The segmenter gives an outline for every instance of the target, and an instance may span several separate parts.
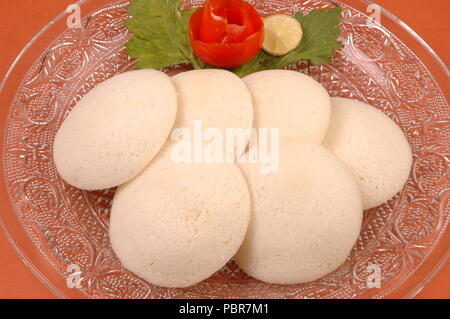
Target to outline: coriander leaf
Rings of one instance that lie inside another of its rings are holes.
[[[262,50],[261,50],[259,54],[254,58],[240,67],[230,70],[235,73],[237,76],[242,77],[255,72],[264,70],[275,69],[277,68],[277,58],[268,54]]]
[[[298,51],[296,50],[288,54],[281,59],[280,64],[284,67],[294,62],[299,61],[298,57],[301,56],[301,59],[308,59],[313,64],[331,63],[333,51],[342,47],[342,43],[336,40],[339,36],[341,32],[341,29],[336,27],[341,23],[340,19],[342,12],[342,8],[339,7],[327,10],[314,10],[304,17],[300,11],[296,13],[295,18],[301,23],[303,30],[303,36],[301,44]]]
[[[190,46],[188,34],[188,26],[189,18],[196,9],[182,10],[183,3],[182,0],[133,0],[128,9],[129,14],[131,17],[125,21],[125,26],[132,32],[132,36],[126,45],[127,52],[131,57],[139,59],[135,65],[139,68],[153,68],[158,69],[182,63],[190,63],[196,68],[203,68],[203,63],[196,58]]]
[[[231,70],[240,77],[262,70],[283,68],[302,60],[309,60],[313,65],[322,64],[328,64],[332,62],[333,51],[342,47],[342,43],[337,40],[341,31],[338,27],[340,23],[340,17],[342,12],[342,8],[339,7],[326,10],[314,10],[304,17],[301,12],[297,12],[294,17],[300,22],[303,32],[303,36],[301,42],[298,47],[286,55],[281,57],[276,57],[261,51],[258,56],[247,63],[239,67]]]

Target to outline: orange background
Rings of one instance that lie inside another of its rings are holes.
[[[74,0],[0,0],[0,80],[4,77],[7,70],[20,51],[39,30],[59,13],[65,10],[68,5],[77,2]],[[448,35],[450,31],[450,21],[448,16],[450,11],[450,0],[375,0],[375,2],[386,8],[414,29],[437,53],[448,66],[450,63],[450,43]],[[17,255],[2,232],[0,230],[0,298],[56,298],[53,294],[30,272]],[[417,297],[422,298],[450,298],[450,262],[444,267]]]

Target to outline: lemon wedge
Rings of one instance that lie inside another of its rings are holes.
[[[263,45],[263,49],[268,53],[277,56],[285,55],[296,48],[300,43],[303,33],[300,23],[296,19],[291,16],[283,14],[277,14],[266,17],[264,20],[264,25],[265,33]]]

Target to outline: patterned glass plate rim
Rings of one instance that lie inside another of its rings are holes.
[[[28,256],[24,254],[15,240],[8,230],[6,224],[0,215],[0,223],[8,238],[22,259],[41,281],[55,293],[58,297],[69,297],[69,294],[63,292],[54,285],[47,274],[45,275],[39,270],[41,265],[32,262]],[[448,76],[449,72],[445,65],[433,50],[427,45],[425,41],[418,36],[412,29],[393,15],[384,9],[381,9],[383,13],[391,18],[398,26],[406,31],[414,40],[418,42],[435,61],[439,66],[440,70]],[[2,93],[4,88],[7,84],[8,80],[13,72],[17,65],[32,45],[53,25],[68,14],[64,11],[49,23],[38,33],[34,37],[25,47],[16,59],[6,74],[5,78],[0,85],[0,93]],[[449,253],[449,249],[443,251],[441,255],[431,268],[432,268],[421,282],[413,287],[409,287],[407,290],[402,292],[402,297],[411,297],[418,293],[425,285],[439,270],[445,263],[448,258]],[[367,6],[373,2],[366,0],[357,0],[355,1],[343,1],[344,3],[349,2],[358,2],[363,3]],[[79,5],[96,2],[93,0],[83,0],[78,2]],[[102,0],[98,2],[106,2]],[[55,35],[59,36],[59,33]],[[442,89],[437,85],[438,88]]]

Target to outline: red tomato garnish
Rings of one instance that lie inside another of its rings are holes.
[[[264,38],[264,26],[261,17],[252,5],[242,0],[209,0],[204,7],[200,8],[192,14],[189,23],[189,35],[191,45],[196,56],[208,64],[218,67],[225,68],[230,68],[239,66],[249,61],[258,54],[261,49]]]

